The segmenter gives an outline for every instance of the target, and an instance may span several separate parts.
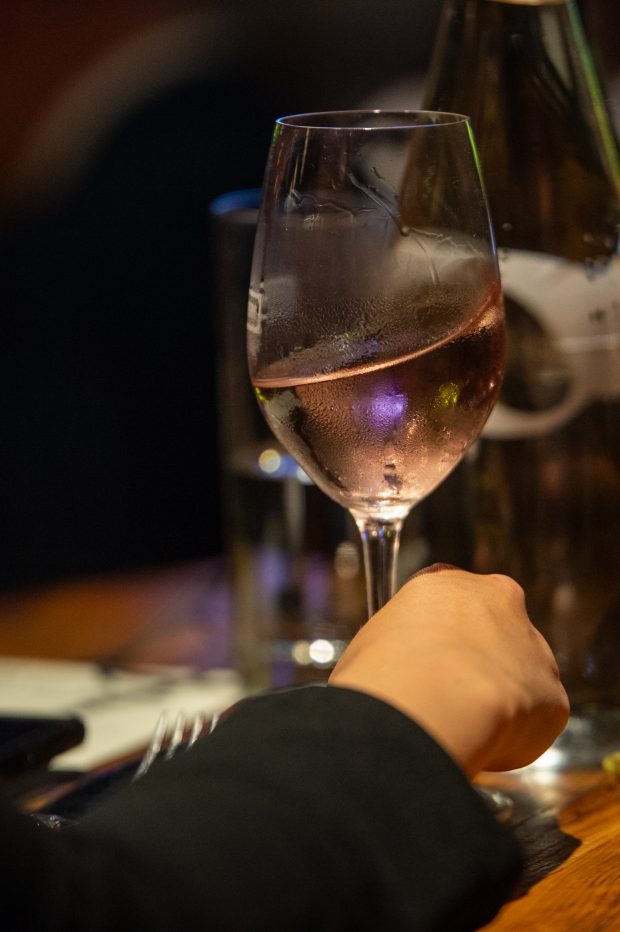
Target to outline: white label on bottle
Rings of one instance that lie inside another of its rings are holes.
[[[500,257],[503,294],[532,318],[541,343],[551,348],[561,363],[565,389],[556,403],[541,410],[521,410],[508,405],[503,399],[498,402],[485,428],[485,436],[502,439],[542,435],[562,427],[589,404],[598,401],[609,402],[620,399],[620,258],[615,256],[600,263],[586,264],[532,252],[503,250]],[[546,372],[533,372],[531,377],[545,379]]]

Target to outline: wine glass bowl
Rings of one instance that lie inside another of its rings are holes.
[[[409,510],[444,479],[479,435],[498,395],[504,364],[504,322],[495,248],[473,139],[467,118],[456,114],[366,111],[299,115],[277,120],[267,168],[253,259],[248,310],[248,355],[250,375],[259,403],[273,432],[321,490],[352,512],[363,538],[370,614],[393,594],[400,527]]]

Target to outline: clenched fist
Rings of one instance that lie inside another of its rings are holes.
[[[534,760],[551,744],[566,724],[570,706],[550,647],[528,618],[523,591],[512,579],[499,575],[482,576],[437,564],[415,575],[356,635],[331,674],[329,685],[360,690],[392,704],[424,727],[471,777],[481,770],[506,770],[524,766]]]

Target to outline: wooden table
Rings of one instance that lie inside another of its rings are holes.
[[[0,654],[34,655],[70,659],[107,659],[124,663],[199,663],[205,667],[225,661],[230,649],[226,599],[217,566],[199,563],[124,577],[61,584],[33,592],[0,597]],[[522,843],[526,858],[525,870],[513,898],[487,928],[495,932],[592,932],[620,930],[620,784],[601,770],[571,773],[536,772],[528,769],[518,774],[483,776],[479,782],[507,790],[516,801],[514,828]]]
[[[533,772],[528,768],[519,775],[482,776],[479,783],[505,789],[515,800],[514,830],[522,843],[526,858],[525,870],[512,899],[486,929],[496,932],[592,932],[620,929],[620,783],[601,770],[559,774],[551,771]]]

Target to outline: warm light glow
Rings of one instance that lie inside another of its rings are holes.
[[[299,640],[294,643],[291,650],[291,654],[294,662],[300,666],[308,666],[311,662],[310,652],[309,648],[310,646],[307,640]]]
[[[358,574],[360,570],[360,561],[358,551],[355,545],[351,542],[347,541],[343,541],[337,547],[335,553],[334,562],[335,572],[340,579],[347,580],[354,579]]]
[[[282,461],[281,455],[275,449],[265,449],[260,455],[258,461],[260,469],[264,472],[270,474],[276,473],[280,468]]]
[[[537,759],[529,766],[537,769],[546,770],[552,770],[559,766],[564,760],[564,756],[562,752],[554,747],[550,747]]]
[[[309,654],[312,661],[318,665],[327,665],[333,662],[336,655],[336,651],[334,646],[330,641],[323,639],[316,639],[309,645]]]

